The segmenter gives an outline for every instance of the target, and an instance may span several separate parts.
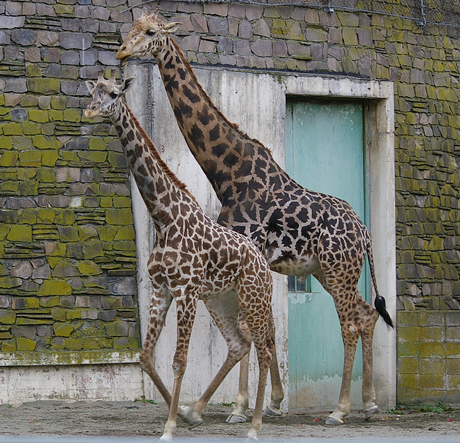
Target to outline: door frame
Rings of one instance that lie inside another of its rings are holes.
[[[379,293],[385,297],[388,311],[395,322],[396,318],[396,248],[395,213],[394,97],[393,82],[364,81],[356,79],[327,76],[317,76],[313,77],[292,75],[284,77],[285,96],[297,96],[303,99],[313,98],[360,99],[365,101],[365,140],[368,160],[369,206],[369,229],[371,233],[376,275]],[[383,409],[390,409],[396,405],[396,331],[390,328],[380,319],[376,325],[373,344],[374,367],[373,372],[377,402]],[[373,305],[375,295],[372,290],[371,295]]]

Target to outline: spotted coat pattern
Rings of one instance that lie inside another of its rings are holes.
[[[375,391],[372,382],[372,341],[375,324],[380,313],[389,326],[394,326],[385,307],[385,301],[377,291],[370,237],[366,227],[347,202],[331,196],[311,191],[297,184],[274,160],[270,152],[258,141],[250,138],[225,118],[199,84],[189,64],[175,42],[168,35],[176,29],[176,23],[165,23],[156,11],[149,15],[145,12],[136,20],[117,54],[119,60],[151,54],[156,58],[166,91],[181,131],[191,151],[211,183],[223,206],[217,222],[250,238],[264,254],[272,270],[283,274],[304,277],[313,274],[332,296],[340,322],[345,354],[342,387],[338,405],[328,419],[328,423],[339,424],[350,409],[351,376],[358,338],[362,336],[363,352],[363,399],[367,417],[376,412]],[[367,253],[376,295],[375,304],[377,311],[363,299],[357,289],[358,281]],[[278,414],[283,393],[278,376],[274,376],[272,364],[272,400],[269,410]],[[248,399],[236,404],[234,415],[243,416]]]
[[[106,81],[100,72],[98,82],[86,82],[93,99],[86,111],[87,117],[93,118],[98,115],[110,117],[116,129],[135,180],[155,225],[156,232],[155,245],[147,265],[154,291],[151,303],[147,335],[140,357],[141,363],[170,407],[170,415],[165,428],[164,439],[170,438],[175,430],[181,381],[186,368],[188,347],[198,301],[203,300],[213,319],[226,340],[228,347],[228,357],[215,379],[193,409],[179,411],[193,427],[202,422],[200,415],[215,390],[232,367],[249,351],[252,337],[256,347],[259,361],[259,384],[257,404],[249,436],[255,437],[261,425],[264,389],[274,345],[269,332],[269,322],[271,306],[272,280],[270,269],[263,255],[247,238],[214,222],[205,214],[185,187],[174,175],[163,161],[149,138],[122,98],[132,79],[127,79],[119,86],[113,77]],[[153,352],[172,299],[176,300],[177,316],[177,345],[173,363],[174,383],[172,397],[168,392],[155,370],[153,363]]]

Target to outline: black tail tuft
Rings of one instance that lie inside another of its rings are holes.
[[[393,328],[395,327],[391,318],[389,314],[386,309],[386,304],[385,299],[381,296],[377,295],[375,299],[375,307],[378,312],[382,317],[387,324]]]

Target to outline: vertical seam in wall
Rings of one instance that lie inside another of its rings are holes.
[[[147,86],[148,90],[147,111],[147,126],[148,134],[153,140],[154,138],[153,130],[154,126],[154,115],[153,111],[155,104],[155,98],[153,92],[153,65],[150,65],[147,71],[147,80],[148,84]]]

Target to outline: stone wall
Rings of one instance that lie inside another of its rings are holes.
[[[60,362],[79,363],[78,353],[67,354],[62,351],[85,351],[80,355],[96,354],[103,363],[111,351],[135,351],[140,345],[136,303],[136,252],[127,162],[108,122],[88,122],[82,114],[89,100],[84,80],[96,77],[98,69],[117,66],[114,56],[118,38],[117,12],[106,7],[106,2],[64,1],[36,1],[0,2],[0,321],[0,350],[10,356],[2,362],[18,362],[17,353],[26,352],[19,360],[23,364],[37,360],[32,353],[27,357],[27,351],[49,351],[62,353]],[[107,21],[112,13],[114,20]]]
[[[0,176],[0,260],[0,337],[3,351],[93,346],[98,347],[137,346],[135,311],[135,252],[126,163],[107,122],[89,123],[82,114],[88,100],[84,79],[95,78],[99,69],[119,68],[114,56],[122,35],[128,33],[132,20],[141,13],[140,0],[47,0],[0,2],[0,93],[1,107]],[[191,62],[273,70],[288,70],[354,76],[395,82],[395,120],[397,268],[399,367],[403,368],[411,357],[413,374],[420,374],[425,363],[419,347],[407,351],[406,343],[437,325],[418,322],[422,313],[434,312],[446,319],[460,310],[459,255],[459,121],[458,117],[460,49],[457,28],[429,25],[422,29],[412,20],[360,12],[337,11],[332,14],[314,8],[230,3],[160,1],[161,11],[167,19],[183,22],[176,39]],[[400,377],[398,401],[429,401],[440,398],[427,389],[416,397],[406,389],[406,378]],[[447,348],[447,334],[438,334],[432,338]],[[434,366],[440,375],[445,376],[448,364]],[[460,350],[448,357],[458,365]],[[460,343],[459,337],[449,335],[449,343]],[[148,2],[146,6],[153,10],[158,2]],[[95,337],[85,330],[97,331]]]

